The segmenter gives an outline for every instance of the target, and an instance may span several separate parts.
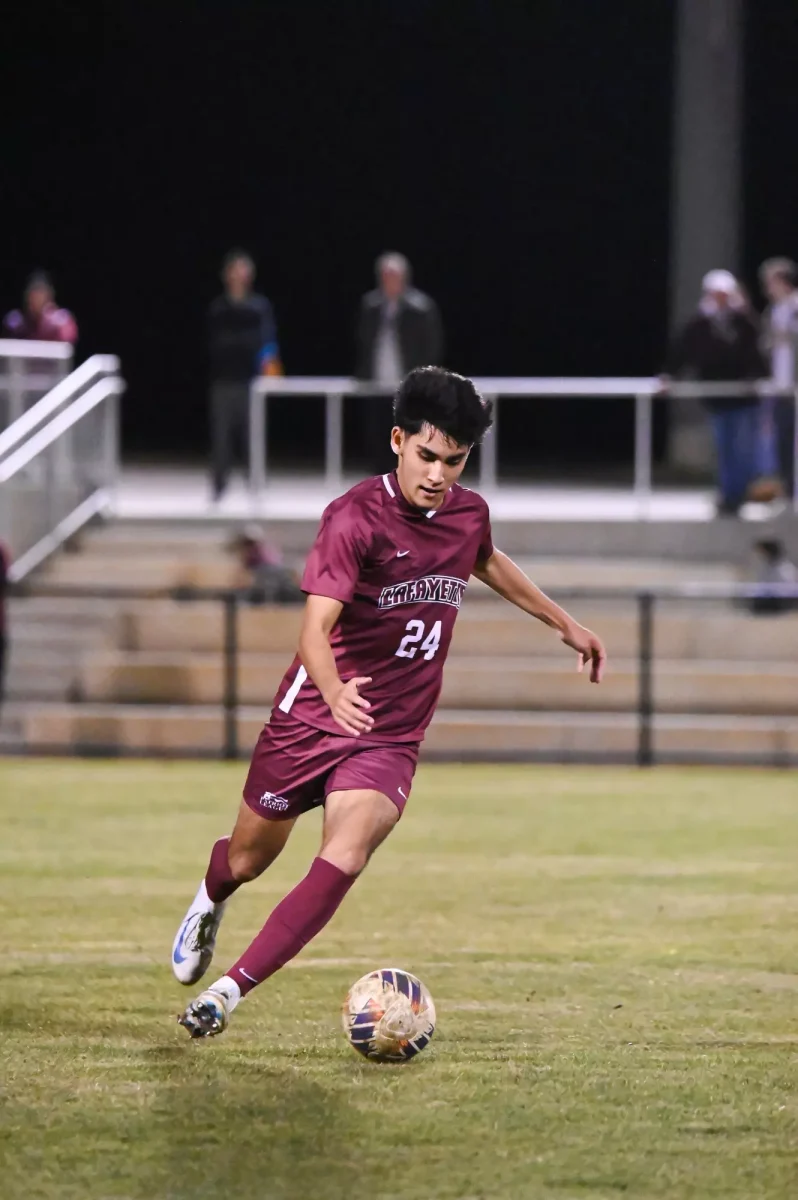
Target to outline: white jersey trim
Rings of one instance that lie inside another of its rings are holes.
[[[285,713],[289,713],[296,699],[298,693],[302,685],[308,677],[306,669],[300,665],[295,678],[279,705],[279,710]]]
[[[382,480],[387,491],[392,498],[395,498],[395,492],[391,485],[389,476],[387,473],[382,476]],[[427,511],[425,515],[428,519],[434,516],[437,510],[432,509]]]

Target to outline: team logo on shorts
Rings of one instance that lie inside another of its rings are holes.
[[[273,811],[277,811],[284,812],[289,808],[289,803],[286,799],[282,797],[267,791],[260,797],[259,804]]]

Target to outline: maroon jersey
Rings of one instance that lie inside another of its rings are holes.
[[[374,725],[371,734],[361,734],[360,741],[419,742],[433,715],[442,684],[442,673],[456,619],[471,572],[493,553],[488,505],[478,494],[455,483],[439,509],[427,513],[406,502],[394,473],[365,480],[327,506],[300,585],[306,593],[327,596],[345,604],[330,640],[340,678],[371,677],[372,683],[362,686],[361,693],[370,703]],[[297,656],[286,674],[275,698],[276,708],[315,728],[343,734]]]
[[[5,336],[18,339],[69,342],[74,344],[79,336],[75,319],[69,311],[58,307],[52,302],[45,305],[40,314],[34,317],[26,311],[14,310],[7,314],[3,322]]]

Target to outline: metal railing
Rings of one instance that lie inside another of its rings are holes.
[[[96,514],[109,509],[119,471],[119,423],[118,398],[124,390],[124,383],[118,376],[105,373],[119,363],[113,356],[95,356],[54,389],[0,437],[0,536],[11,548],[13,559],[9,574],[11,581],[22,579]]]
[[[622,706],[598,703],[582,710],[575,705],[567,714],[576,719],[632,719],[635,724],[633,749],[622,754],[601,752],[566,754],[557,751],[483,756],[525,760],[621,761],[648,768],[660,762],[745,762],[780,767],[798,764],[798,690],[790,706],[775,705],[770,712],[751,702],[745,692],[725,696],[723,709],[708,709],[705,703],[658,709],[656,689],[658,658],[656,652],[659,619],[674,615],[686,601],[701,608],[706,602],[725,606],[718,611],[731,613],[730,604],[750,606],[751,602],[785,605],[798,614],[798,584],[701,584],[645,589],[572,587],[551,589],[551,593],[559,602],[609,602],[608,615],[626,603],[636,632],[632,659],[635,663],[636,699]],[[147,602],[171,601],[184,608],[203,601],[219,604],[222,614],[221,637],[222,689],[215,707],[221,717],[220,738],[216,745],[203,741],[203,750],[176,747],[166,752],[159,746],[141,746],[133,752],[127,744],[97,742],[71,747],[77,753],[117,755],[129,753],[236,759],[249,748],[241,746],[239,723],[243,708],[239,670],[242,656],[239,616],[252,600],[250,594],[242,590],[181,587],[165,589],[93,588],[25,582],[11,585],[10,594],[24,599],[47,598],[84,601]],[[695,723],[714,718],[744,719],[755,727],[765,721],[790,725],[789,734],[769,753],[660,752],[657,747],[658,718],[678,717]],[[798,649],[798,629],[790,622],[795,645],[779,642],[784,652],[779,658],[757,659],[745,654],[731,661],[739,668],[782,668],[785,656],[792,661]],[[113,709],[116,716],[128,703],[141,712],[171,711],[176,700],[120,702],[112,698],[98,703]],[[17,746],[18,750],[63,752],[66,746]],[[695,655],[686,658],[662,656],[661,663],[691,661],[712,665]],[[759,621],[779,621],[783,614],[755,618]],[[613,645],[608,645],[610,679],[613,667]],[[207,712],[208,700],[192,707]],[[265,703],[260,710],[265,721],[269,712]],[[190,658],[193,651],[182,647],[180,653]],[[291,654],[286,652],[285,665],[289,666]],[[691,609],[690,620],[695,620],[696,609]],[[475,757],[466,752],[458,757]]]
[[[500,400],[546,398],[628,398],[634,401],[634,465],[633,488],[639,517],[648,519],[653,491],[653,403],[658,396],[710,399],[714,397],[791,395],[798,410],[798,389],[783,389],[767,379],[753,383],[670,383],[665,391],[659,378],[529,378],[477,377],[473,381],[482,394],[494,402],[494,422],[480,449],[479,488],[490,493],[498,484],[497,462]],[[360,383],[347,377],[258,377],[251,382],[250,395],[249,429],[250,452],[250,490],[255,508],[263,497],[268,478],[268,398],[274,396],[305,397],[325,397],[325,448],[324,483],[331,492],[343,485],[344,423],[344,398],[389,396],[396,389],[372,383]],[[798,479],[793,498],[793,506],[798,513]],[[798,460],[798,420],[793,452]]]
[[[70,369],[73,357],[73,346],[68,343],[5,338],[0,338],[0,429],[7,427],[20,418],[32,402],[51,389]]]
[[[111,355],[93,355],[71,373],[49,389],[39,400],[0,434],[0,462],[17,450],[35,433],[88,390],[98,380],[118,375],[120,364],[118,357]]]

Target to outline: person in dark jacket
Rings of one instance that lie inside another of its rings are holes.
[[[225,292],[212,302],[208,314],[208,341],[210,365],[210,408],[212,459],[212,487],[214,500],[219,500],[227,488],[236,450],[244,454],[248,446],[249,386],[256,374],[282,374],[273,307],[268,299],[252,290],[255,274],[254,261],[242,250],[232,250],[225,258],[222,271]]]
[[[703,296],[698,310],[678,333],[669,351],[664,382],[673,376],[686,375],[699,381],[743,383],[763,378],[767,371],[759,348],[757,323],[752,313],[735,306],[734,301],[738,293],[737,281],[729,271],[712,270],[703,278]],[[753,390],[750,395],[714,396],[703,401],[710,415],[717,455],[719,491],[718,515],[736,515],[744,502],[750,484],[757,474],[757,456],[759,397]]]
[[[374,382],[393,389],[409,371],[420,366],[443,365],[443,333],[439,309],[432,298],[410,285],[410,265],[404,255],[387,251],[376,260],[375,269],[378,287],[362,296],[357,327],[355,377],[362,382]],[[374,395],[362,397],[361,415],[368,455],[377,471],[391,461],[389,443],[390,419],[390,397]]]

